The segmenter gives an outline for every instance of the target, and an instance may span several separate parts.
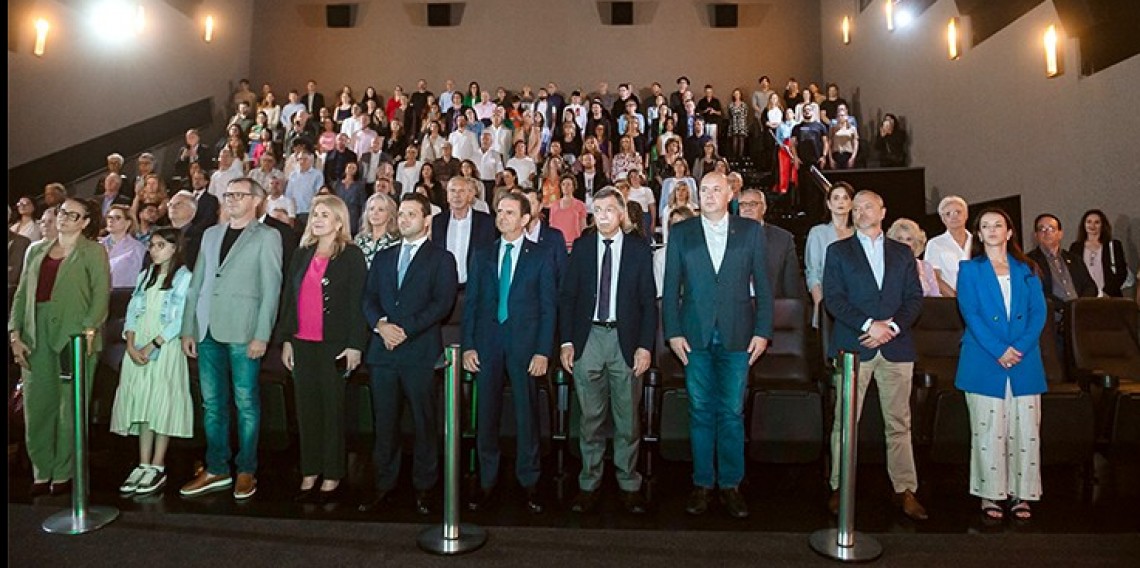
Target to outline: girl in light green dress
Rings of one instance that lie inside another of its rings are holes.
[[[127,350],[122,363],[121,375],[112,413],[111,431],[119,435],[139,435],[140,462],[119,489],[124,493],[148,494],[159,490],[166,482],[164,460],[170,437],[192,438],[193,415],[187,359],[180,348],[179,335],[191,274],[182,261],[183,242],[180,230],[168,227],[155,229],[148,246],[152,265],[141,273],[128,306],[124,329]]]

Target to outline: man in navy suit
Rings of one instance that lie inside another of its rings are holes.
[[[686,386],[690,399],[690,421],[694,488],[685,507],[688,513],[698,515],[706,512],[711,489],[720,486],[720,498],[730,516],[740,519],[749,515],[747,505],[737,487],[744,477],[744,435],[743,412],[748,370],[767,348],[773,325],[773,303],[766,267],[766,238],[759,223],[727,213],[732,193],[726,176],[715,172],[704,176],[700,183],[701,216],[678,223],[671,228],[665,268],[662,309],[664,338],[685,367]]]
[[[525,491],[527,508],[536,515],[544,510],[536,492],[540,471],[539,457],[538,390],[534,377],[543,377],[547,374],[548,354],[553,344],[557,297],[557,284],[549,251],[524,237],[524,228],[531,220],[530,202],[519,193],[509,193],[501,197],[497,206],[496,224],[502,236],[493,245],[477,249],[473,254],[466,292],[462,341],[464,369],[477,375],[477,442],[482,493],[470,505],[475,510],[489,505],[498,479],[500,455],[499,442],[502,395],[505,382],[509,380],[512,388],[517,434],[516,476]]]
[[[886,211],[881,196],[871,191],[863,190],[856,194],[852,205],[856,234],[828,246],[822,284],[825,308],[835,319],[829,356],[834,357],[839,351],[858,352],[860,360],[858,382],[857,417],[861,411],[864,397],[873,375],[878,386],[886,433],[888,472],[895,490],[895,501],[909,517],[919,520],[927,518],[926,512],[915,496],[917,481],[911,439],[909,398],[916,351],[910,329],[921,312],[923,295],[912,252],[908,246],[886,238],[881,228]],[[831,436],[832,464],[830,484],[833,491],[829,506],[834,515],[838,510],[840,431],[840,413],[837,407]]]
[[[544,219],[541,204],[541,197],[537,190],[519,190],[529,201],[532,217],[524,229],[524,236],[530,241],[547,249],[551,257],[555,273],[555,281],[560,283],[567,261],[567,244],[564,236],[560,230],[550,226],[548,222]]]
[[[457,292],[456,264],[451,253],[428,239],[431,204],[425,196],[411,192],[402,198],[398,213],[398,224],[404,242],[376,254],[364,290],[363,304],[366,320],[373,325],[373,335],[366,355],[371,377],[375,438],[376,496],[361,505],[359,510],[370,511],[381,505],[396,483],[400,469],[399,423],[402,398],[406,397],[412,412],[415,431],[413,482],[416,492],[416,509],[421,515],[431,512],[430,493],[438,478],[437,418],[434,401],[434,366],[443,351],[441,325],[451,311]]]
[[[465,286],[472,250],[492,244],[497,237],[493,218],[488,214],[471,209],[475,196],[470,180],[460,177],[454,177],[447,182],[447,195],[448,209],[441,214],[434,216],[431,222],[431,236],[434,243],[445,248],[454,255],[456,261],[460,286]]]
[[[598,431],[611,410],[614,429],[614,463],[625,509],[634,514],[645,513],[645,502],[640,492],[642,476],[637,472],[640,416],[638,410],[642,386],[641,375],[649,368],[657,322],[656,290],[653,274],[652,250],[643,238],[627,238],[632,227],[626,217],[624,197],[615,188],[605,188],[595,195],[594,204],[596,231],[590,231],[575,242],[562,283],[560,297],[561,360],[563,367],[574,374],[575,391],[582,409],[580,424],[580,443],[583,465],[579,480],[580,492],[573,506],[575,512],[590,512],[595,508],[602,479],[606,440]]]

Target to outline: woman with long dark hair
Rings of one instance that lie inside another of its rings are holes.
[[[1040,446],[1041,395],[1048,389],[1040,349],[1040,336],[1049,315],[1037,266],[1022,253],[1015,240],[1012,219],[1001,209],[987,209],[978,216],[970,260],[961,261],[957,284],[958,305],[966,326],[962,341],[955,386],[966,393],[972,431],[970,493],[981,499],[981,511],[989,520],[999,520],[1006,514],[1000,503],[1007,500],[1010,514],[1023,521],[1031,517],[1029,502],[1039,500],[1041,495]]]
[[[822,299],[822,281],[827,249],[830,244],[853,235],[855,230],[851,213],[855,192],[852,186],[845,182],[837,182],[828,190],[826,206],[830,213],[829,222],[812,227],[809,232],[805,252],[805,271],[806,283],[812,298],[814,306],[812,322],[814,326],[818,326],[818,317],[819,305]]]
[[[139,463],[119,488],[122,493],[148,494],[157,491],[166,483],[165,456],[171,437],[189,438],[193,436],[193,405],[189,385],[189,367],[178,341],[182,324],[186,296],[192,276],[183,259],[184,244],[181,231],[170,226],[154,229],[148,247],[152,264],[139,275],[128,306],[124,329],[126,348],[111,418],[111,432],[124,436],[135,435],[139,436]],[[163,348],[172,341],[171,347]]]
[[[1084,262],[1090,275],[1098,288],[1098,296],[1123,297],[1122,289],[1130,274],[1121,241],[1112,238],[1112,227],[1106,215],[1100,209],[1092,209],[1083,214],[1076,241],[1070,246],[1070,252]]]

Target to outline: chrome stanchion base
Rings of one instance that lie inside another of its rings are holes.
[[[116,507],[98,506],[91,506],[86,509],[86,514],[81,517],[74,515],[73,510],[65,510],[51,516],[42,523],[42,529],[46,532],[56,534],[68,534],[72,535],[89,533],[99,529],[115,520],[119,515],[120,511]]]
[[[857,532],[853,534],[854,545],[850,547],[843,547],[838,545],[838,529],[834,528],[817,530],[809,536],[809,544],[816,553],[843,562],[866,562],[874,560],[880,557],[882,553],[882,547],[877,540],[865,534]]]
[[[420,549],[426,552],[441,555],[456,555],[471,552],[481,548],[487,541],[487,532],[479,526],[465,523],[460,523],[459,528],[459,537],[455,539],[446,539],[443,535],[443,527],[439,525],[428,527],[418,535],[417,542]]]

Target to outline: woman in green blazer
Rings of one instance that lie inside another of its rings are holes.
[[[91,381],[101,343],[98,333],[108,314],[110,283],[110,269],[106,251],[95,239],[101,224],[99,205],[71,197],[59,206],[56,218],[57,238],[38,242],[29,249],[24,270],[13,299],[9,324],[10,344],[14,358],[22,368],[24,390],[27,451],[33,467],[34,481],[31,491],[32,497],[48,493],[63,494],[70,492],[73,467],[73,389],[61,380],[61,358],[70,362],[71,354],[67,348],[71,338],[82,333],[86,338],[86,380]]]

